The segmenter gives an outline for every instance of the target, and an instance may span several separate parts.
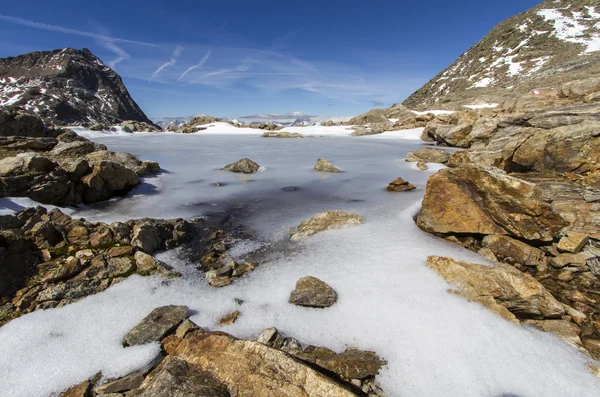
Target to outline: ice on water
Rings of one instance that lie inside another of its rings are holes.
[[[355,211],[368,220],[356,228],[326,232],[300,242],[231,285],[221,289],[210,288],[190,264],[179,259],[177,250],[159,254],[159,258],[182,271],[187,277],[166,284],[159,279],[133,276],[103,292],[66,307],[32,313],[14,321],[0,329],[0,396],[44,396],[101,372],[106,376],[125,374],[148,363],[160,349],[157,344],[133,348],[121,348],[120,338],[152,309],[165,304],[187,304],[195,313],[191,319],[210,330],[220,329],[241,337],[256,337],[262,329],[273,326],[305,343],[324,345],[339,350],[352,346],[376,351],[389,362],[377,379],[391,396],[597,396],[600,384],[586,369],[588,360],[556,337],[507,322],[482,307],[447,292],[448,284],[425,265],[427,255],[442,255],[484,263],[479,256],[418,230],[412,218],[418,210],[427,178],[437,167],[423,173],[404,161],[406,153],[419,147],[419,142],[401,139],[333,137],[294,139],[269,139],[258,136],[148,134],[136,135],[103,136],[96,139],[113,150],[128,151],[159,162],[167,172],[149,179],[128,197],[76,211],[74,215],[104,221],[137,217],[191,217],[241,207],[245,224],[257,232],[257,241],[242,241],[231,253],[240,256],[258,246],[274,244],[286,237],[287,229],[320,211],[335,209]],[[286,302],[298,277],[313,275],[329,283],[340,295],[336,306],[323,310],[296,307]],[[264,166],[264,172],[243,176],[218,170],[223,166],[246,156]],[[414,192],[392,194],[383,188],[398,175],[419,187]],[[320,156],[346,171],[340,174],[322,174],[311,169]],[[220,316],[237,309],[242,313],[236,324],[220,328],[216,325]],[[282,187],[297,186],[295,191],[282,191]],[[222,187],[210,186],[221,181]],[[245,301],[239,306],[234,299]]]

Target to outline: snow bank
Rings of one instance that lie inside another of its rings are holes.
[[[490,104],[484,103],[486,104],[465,105],[463,105],[463,107],[474,110],[477,109],[484,109],[495,108],[499,106],[499,104],[498,103],[494,103]]]
[[[435,110],[419,111],[411,110],[414,114],[419,115],[423,115],[431,113],[432,114],[436,116],[441,115],[451,114],[455,112],[454,111],[444,110]]]

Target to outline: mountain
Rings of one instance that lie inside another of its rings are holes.
[[[69,48],[51,51],[34,52],[14,57],[0,58],[0,106],[6,108],[18,108],[37,115],[48,125],[62,125],[74,123],[87,123],[118,124],[127,120],[152,124],[127,91],[120,76],[87,49],[80,50]]]
[[[564,92],[564,85],[574,81],[594,86],[600,83],[600,79],[584,81],[600,75],[600,6],[597,0],[547,0],[534,7],[502,22],[492,29],[490,33],[462,55],[450,66],[405,100],[403,104],[411,109],[423,109],[446,104],[463,105],[494,102],[505,108],[515,105],[515,98],[521,95],[568,96],[570,92]]]

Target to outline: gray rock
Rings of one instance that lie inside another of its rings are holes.
[[[176,329],[178,325],[182,323],[187,317],[188,308],[185,306],[176,306],[171,305],[162,307],[155,309],[137,325],[124,336],[122,343],[125,347],[129,346],[140,345],[158,341],[165,337],[168,333]]]
[[[276,328],[272,327],[273,328],[268,328],[262,331],[257,340],[259,342],[271,347],[277,348],[281,348],[283,344],[284,340],[283,338]]]
[[[325,172],[330,172],[337,173],[344,172],[338,168],[325,159],[319,159],[314,167],[315,170]]]
[[[325,308],[333,306],[337,300],[337,294],[329,285],[317,278],[310,276],[301,278],[297,281],[295,290],[290,294],[289,302],[296,305],[301,306],[319,308]]]

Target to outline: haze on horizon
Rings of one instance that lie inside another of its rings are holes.
[[[29,52],[68,47],[88,48],[121,75],[130,93],[149,117],[154,119],[205,114],[230,118],[286,119],[305,115],[322,116],[349,116],[400,102],[452,62],[502,20],[534,6],[540,1],[490,0],[484,4],[473,0],[449,3],[441,0],[426,0],[413,4],[405,2],[307,1],[300,7],[268,1],[214,3],[202,4],[188,0],[175,0],[163,5],[138,1],[120,2],[109,0],[99,3],[83,3],[70,0],[47,2],[36,0],[31,2],[15,3],[0,13],[0,57],[14,56]]]

